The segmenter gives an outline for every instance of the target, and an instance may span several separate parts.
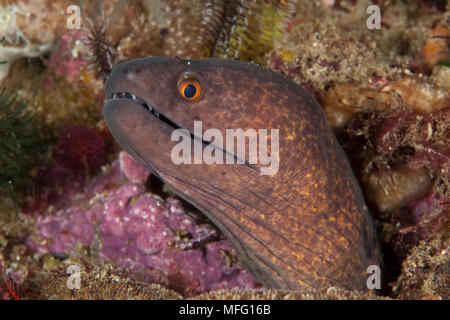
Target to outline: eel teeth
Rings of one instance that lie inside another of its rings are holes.
[[[114,92],[116,93],[112,93],[112,99],[117,99],[119,98],[131,100],[136,102],[140,104],[152,112],[153,110],[153,108],[149,105],[141,98],[131,93],[125,92]],[[159,114],[155,114],[158,116],[159,118]]]

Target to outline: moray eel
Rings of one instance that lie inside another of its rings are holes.
[[[177,58],[150,57],[132,60],[118,64],[107,79],[104,118],[114,137],[125,150],[164,181],[181,197],[194,205],[210,219],[231,242],[247,268],[267,287],[293,290],[334,286],[346,289],[367,290],[368,266],[382,264],[371,217],[345,154],[329,127],[321,107],[307,91],[286,77],[251,63],[220,59],[184,60]],[[226,138],[226,129],[267,129],[268,153],[277,165],[272,174],[262,174],[261,168],[268,167],[262,156],[257,163],[250,163],[250,142],[245,143],[245,159],[238,152],[238,143],[230,147],[218,138],[204,133],[212,127]],[[184,129],[185,139],[192,140],[192,158],[195,144],[206,152],[208,147],[236,160],[234,164],[197,162],[179,163],[173,162],[172,153],[183,139],[173,140],[172,133],[177,129]],[[276,142],[272,129],[278,130],[278,148],[272,148]],[[201,130],[195,129],[194,122],[203,124]]]

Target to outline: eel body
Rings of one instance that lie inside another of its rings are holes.
[[[198,208],[220,229],[231,242],[247,267],[266,287],[292,290],[335,286],[347,289],[367,290],[367,268],[371,265],[381,265],[381,259],[372,220],[345,154],[328,126],[322,108],[307,91],[284,76],[250,63],[219,59],[186,60],[154,57],[131,60],[117,65],[107,79],[104,117],[115,138],[124,149],[163,180],[180,196]],[[272,174],[262,174],[262,169],[269,167],[259,153],[257,163],[250,163],[250,137],[244,147],[248,158],[244,160],[238,150],[220,142],[218,137],[207,139],[201,135],[213,127],[226,138],[226,129],[267,130],[268,152],[277,165]],[[244,163],[227,164],[198,162],[186,163],[174,163],[172,153],[182,139],[172,141],[172,133],[177,129],[184,129],[192,143],[192,159],[195,145],[205,151],[209,147]],[[201,121],[201,132],[193,126]],[[196,86],[187,88],[185,82]],[[278,142],[274,138],[278,131]]]

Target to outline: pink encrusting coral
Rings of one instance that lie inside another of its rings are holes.
[[[180,201],[170,197],[164,200],[157,195],[147,192],[143,183],[148,175],[147,171],[126,154],[122,152],[112,166],[111,170],[105,175],[92,179],[86,188],[86,192],[70,205],[48,215],[36,217],[37,235],[30,237],[27,242],[29,246],[42,254],[50,253],[58,257],[66,257],[76,252],[78,246],[100,248],[99,253],[101,258],[118,263],[121,267],[133,272],[142,280],[162,284],[179,292],[185,296],[190,296],[210,290],[223,288],[228,289],[236,287],[247,289],[258,287],[258,283],[248,272],[235,263],[229,263],[226,258],[233,260],[234,256],[230,243],[221,236],[216,229],[207,223],[199,224],[183,207]]]

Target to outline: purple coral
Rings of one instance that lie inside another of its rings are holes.
[[[129,180],[133,182],[142,182],[147,179],[149,175],[149,171],[145,168],[137,163],[129,154],[125,152],[121,152],[119,155],[120,170],[124,173]]]
[[[142,183],[149,173],[126,154],[121,153],[109,173],[91,180],[81,198],[62,209],[44,217],[38,217],[36,221],[38,228],[37,236],[28,239],[28,245],[41,253],[49,252],[57,256],[65,257],[75,250],[77,242],[84,246],[96,246],[100,244],[100,256],[104,259],[116,262],[122,267],[135,273],[144,281],[160,283],[178,291],[187,297],[213,289],[238,287],[246,289],[257,287],[258,283],[246,270],[241,269],[235,264],[226,265],[224,256],[232,250],[230,243],[226,240],[209,224],[198,224],[194,218],[189,215],[177,199],[169,198],[165,201],[158,196],[147,192]]]

